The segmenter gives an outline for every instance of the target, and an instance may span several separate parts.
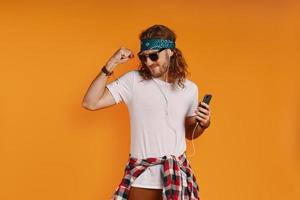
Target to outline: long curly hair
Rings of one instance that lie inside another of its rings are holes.
[[[174,52],[170,59],[170,64],[168,72],[168,77],[173,86],[177,83],[175,82],[178,81],[178,86],[184,88],[184,86],[183,82],[184,82],[187,75],[191,76],[190,75],[190,73],[187,69],[187,64],[183,56],[181,51],[177,48],[173,49],[170,49]],[[172,30],[167,27],[163,25],[154,25],[142,31],[139,36],[140,40],[141,41],[145,39],[167,39],[176,42],[176,34]],[[140,63],[138,71],[141,76],[142,76],[144,80],[148,80],[152,78],[151,72],[145,64],[146,63]]]

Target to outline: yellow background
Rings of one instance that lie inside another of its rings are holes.
[[[0,200],[105,200],[109,198],[121,180],[128,156],[130,143],[128,111],[124,103],[109,108],[92,112],[81,107],[81,103],[88,86],[100,71],[101,67],[119,47],[124,46],[136,53],[140,50],[138,36],[141,31],[154,24],[165,24],[177,33],[177,47],[182,50],[192,75],[189,79],[199,86],[199,102],[207,92],[213,95],[210,106],[212,112],[211,125],[202,136],[195,140],[196,155],[189,159],[199,184],[201,200],[293,200],[300,199],[300,113],[299,71],[300,35],[299,4],[291,1],[178,1],[131,1],[19,1],[1,2],[0,11],[1,32],[0,87],[1,91],[0,106]],[[115,78],[138,66],[138,61],[136,57],[132,60],[115,68]],[[187,141],[187,153],[191,154],[193,149],[191,141]],[[113,76],[108,82],[114,80]]]

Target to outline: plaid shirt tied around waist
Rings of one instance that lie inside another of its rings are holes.
[[[188,161],[185,152],[178,157],[171,155],[156,158],[152,158],[138,159],[130,156],[125,168],[125,170],[123,178],[117,189],[115,191],[112,197],[112,200],[128,200],[130,191],[131,185],[137,177],[141,174],[150,166],[161,164],[163,165],[163,187],[162,194],[163,200],[200,200],[199,195],[199,188],[194,175],[191,167]]]

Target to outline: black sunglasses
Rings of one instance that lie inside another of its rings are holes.
[[[167,48],[161,48],[163,49],[159,49],[159,51],[144,55],[141,55],[139,52],[138,56],[142,63],[143,61],[143,63],[146,62],[148,56],[152,61],[157,61],[159,57],[159,53]]]

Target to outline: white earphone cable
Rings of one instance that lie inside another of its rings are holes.
[[[194,144],[193,140],[195,131],[196,130],[198,125],[199,125],[199,122],[197,122],[192,134],[192,141],[193,149],[193,153],[191,155],[187,155],[187,157],[193,157],[196,152],[194,145]]]

